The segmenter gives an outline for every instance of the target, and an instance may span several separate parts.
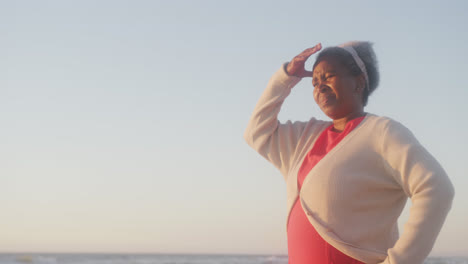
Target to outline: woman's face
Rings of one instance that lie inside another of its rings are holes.
[[[313,71],[313,78],[312,83],[314,87],[314,99],[322,111],[333,120],[343,118],[359,111],[363,111],[362,96],[362,83],[359,76],[352,76],[348,69],[343,66],[335,57],[326,57],[316,65]]]

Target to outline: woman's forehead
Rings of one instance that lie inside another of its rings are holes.
[[[319,74],[332,71],[336,72],[337,71],[343,70],[344,67],[343,66],[339,61],[337,58],[332,57],[328,57],[320,60],[320,61],[315,67],[313,70],[313,74]]]

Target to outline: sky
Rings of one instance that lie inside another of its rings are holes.
[[[0,0],[0,252],[62,252],[286,254],[286,189],[281,174],[244,142],[243,133],[256,102],[272,74],[299,52],[320,42],[324,46],[333,46],[352,40],[372,41],[379,61],[381,77],[380,85],[369,101],[365,111],[395,119],[407,126],[444,167],[456,188],[454,203],[431,255],[468,255],[468,209],[468,193],[462,189],[468,185],[465,169],[468,127],[466,120],[468,91],[466,81],[468,53],[464,51],[468,38],[466,33],[468,1],[215,1],[71,0],[15,1]],[[307,120],[312,116],[328,120],[313,102],[311,80],[304,79],[295,87],[283,106],[279,120]],[[407,217],[406,208],[400,220],[401,226]],[[313,57],[306,65],[311,68]]]

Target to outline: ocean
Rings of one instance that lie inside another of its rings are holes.
[[[0,254],[0,264],[91,264],[288,264],[287,256],[272,256],[250,255],[178,255],[154,254],[98,254]],[[424,264],[468,264],[468,257],[429,257]]]

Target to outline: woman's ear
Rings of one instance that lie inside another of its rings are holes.
[[[366,84],[365,78],[363,74],[358,75],[360,76],[356,76],[357,80],[357,86],[356,90],[357,92],[362,93],[366,87],[365,88]]]

